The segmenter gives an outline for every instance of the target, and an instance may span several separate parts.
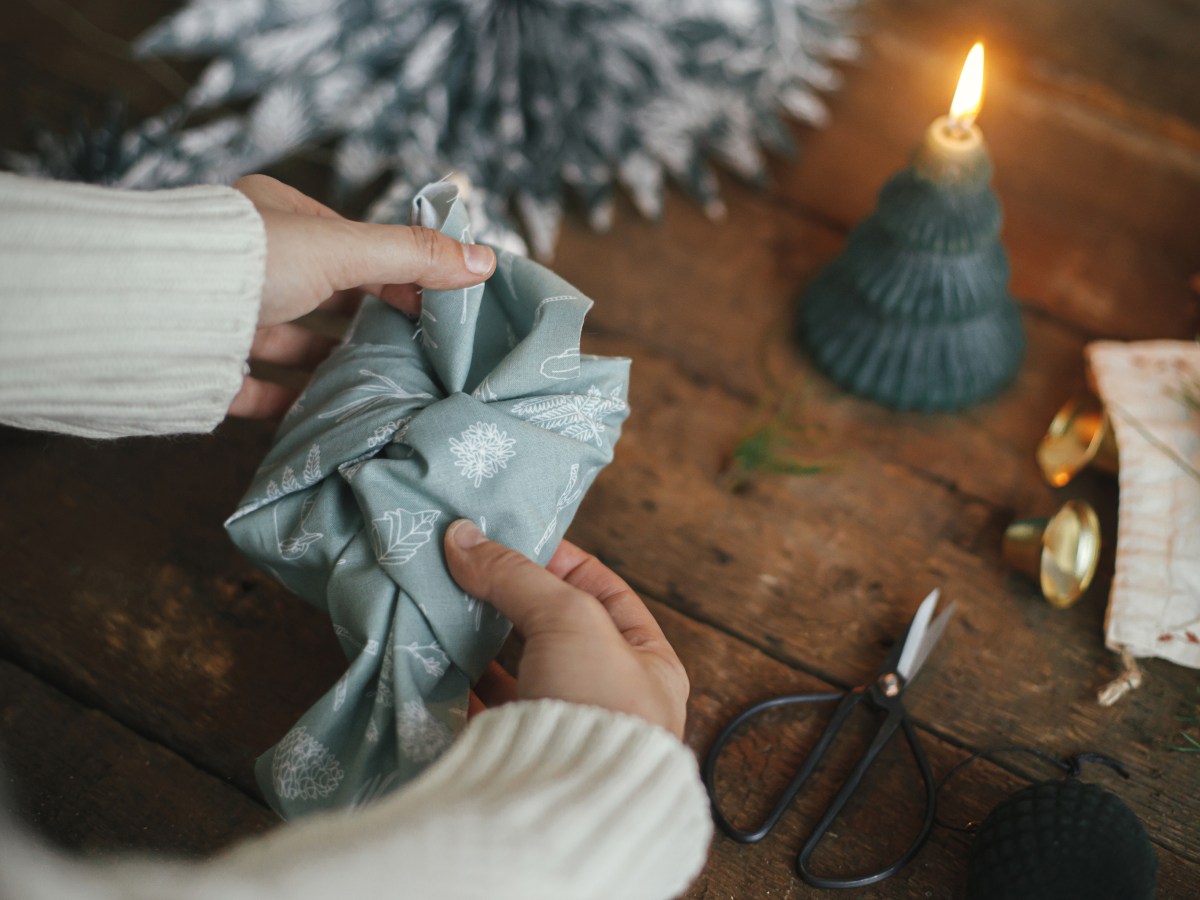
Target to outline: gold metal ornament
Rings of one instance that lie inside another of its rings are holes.
[[[1117,474],[1119,463],[1118,450],[1111,423],[1098,398],[1089,395],[1068,401],[1055,416],[1037,449],[1037,462],[1047,482],[1056,487],[1066,486],[1082,470],[1091,465],[1108,474]]]
[[[1002,555],[1007,563],[1039,584],[1043,595],[1050,604],[1059,608],[1069,607],[1082,596],[1092,582],[1100,555],[1101,543],[1099,520],[1093,508],[1084,501],[1070,500],[1051,518],[1029,518],[1018,520],[1009,526],[1004,535]]]

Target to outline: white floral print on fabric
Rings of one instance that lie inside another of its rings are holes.
[[[426,350],[437,350],[438,344],[429,331],[428,324],[436,324],[438,320],[431,310],[427,306],[422,308],[422,311],[419,317],[419,324],[413,335],[413,340],[419,339]]]
[[[515,439],[510,438],[493,423],[476,422],[463,431],[460,439],[449,438],[449,447],[463,476],[471,480],[476,488],[480,487],[484,479],[494,477],[499,470],[507,467],[507,460],[515,456]]]
[[[362,649],[363,642],[355,638],[352,632],[344,626],[334,622],[333,629],[338,638],[348,642],[357,649]]]
[[[568,380],[578,377],[580,370],[579,348],[569,348],[560,353],[546,358],[540,366],[540,372],[544,377],[555,380]]]
[[[579,464],[572,464],[569,471],[567,484],[557,501],[555,511],[533,551],[535,557],[540,555],[546,544],[553,534],[562,512],[582,498],[583,486],[579,484]]]
[[[296,478],[294,470],[291,466],[285,466],[282,473],[280,485],[284,493],[291,493],[299,490],[303,487]]]
[[[388,792],[393,786],[399,782],[399,774],[393,771],[386,774],[377,774],[370,777],[354,796],[351,806],[357,808],[368,804]]]
[[[353,392],[366,394],[350,400],[338,407],[319,414],[319,419],[334,418],[335,422],[340,423],[382,405],[389,405],[398,400],[403,401],[414,399],[433,399],[431,394],[424,392],[409,392],[389,377],[364,368],[359,370],[359,374],[375,380],[376,383],[361,384],[347,389],[346,393]]]
[[[445,673],[447,667],[450,663],[450,658],[436,642],[425,644],[419,644],[415,641],[407,645],[400,645],[399,649],[403,650],[420,663],[423,670],[426,674],[439,677]]]
[[[426,545],[432,539],[434,526],[442,514],[440,510],[424,510],[412,512],[402,508],[386,511],[382,517],[373,520],[372,524],[376,542],[377,559],[380,564],[402,565],[409,562],[420,548]]]
[[[475,389],[472,393],[473,398],[486,402],[493,402],[499,399],[499,397],[491,386],[490,379],[488,375]]]
[[[311,494],[303,500],[297,529],[286,539],[282,539],[279,531],[278,518],[278,506],[272,508],[275,530],[277,548],[282,559],[292,561],[303,557],[310,547],[324,537],[324,533],[308,531],[307,522],[316,501],[316,494]]]
[[[532,424],[577,440],[603,447],[604,443],[603,435],[607,430],[604,420],[610,415],[627,412],[628,407],[621,395],[621,387],[614,387],[607,396],[593,384],[586,394],[562,394],[532,398],[518,402],[511,409],[512,414]]]
[[[535,323],[540,322],[546,306],[552,303],[565,300],[578,300],[577,296],[573,294],[562,294],[543,298],[538,304],[535,310]]]
[[[304,726],[291,730],[276,747],[272,762],[272,777],[276,791],[285,799],[315,800],[328,796],[337,788],[344,776],[343,768],[337,759],[321,742],[311,735]]]
[[[528,259],[512,265],[501,251],[498,278],[468,292],[463,324],[463,294],[457,290],[425,292],[423,308],[432,313],[416,324],[376,298],[366,298],[350,335],[310,387],[306,409],[287,423],[240,503],[254,508],[228,527],[235,542],[254,563],[325,612],[348,662],[300,722],[336,756],[344,773],[335,790],[313,801],[282,796],[273,778],[274,747],[255,764],[256,778],[271,806],[288,819],[341,807],[376,794],[376,785],[399,785],[418,775],[465,725],[470,678],[498,653],[511,626],[493,607],[461,591],[447,572],[439,540],[451,518],[468,514],[489,536],[531,557],[540,537],[543,561],[576,512],[584,488],[609,459],[625,418],[629,361],[575,353],[589,301],[581,294]],[[427,188],[414,207],[416,223],[459,238],[466,215],[452,184]],[[438,346],[430,350],[411,338],[419,323]],[[301,559],[283,559],[278,546],[290,539],[289,555],[308,549]],[[376,744],[366,740],[370,720],[380,736]],[[505,290],[505,273],[511,267],[513,291]],[[316,498],[311,510],[301,508],[310,495]],[[265,500],[270,480],[276,500]],[[288,491],[279,488],[286,467]],[[551,380],[575,372],[573,381]]]
[[[306,484],[310,485],[318,481],[321,476],[320,449],[318,444],[314,443],[311,447],[307,456],[306,463],[303,472],[303,477]]]
[[[424,762],[436,759],[452,741],[453,736],[448,726],[431,714],[426,706],[419,700],[405,701],[396,722],[397,739],[402,752],[415,762]]]
[[[405,416],[381,426],[375,429],[373,434],[367,440],[367,446],[373,448],[389,442],[397,442],[403,440],[412,416]]]
[[[394,656],[392,642],[388,641],[381,664],[374,702],[376,706],[389,707],[394,705],[393,679],[394,675]]]

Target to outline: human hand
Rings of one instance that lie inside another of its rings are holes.
[[[476,688],[486,702],[488,693],[503,699],[559,699],[637,715],[682,737],[689,686],[685,670],[654,618],[634,590],[597,559],[564,540],[545,569],[515,551],[487,540],[475,525],[466,519],[455,522],[446,533],[445,548],[449,569],[456,582],[470,595],[486,601],[511,620],[524,641],[515,688],[494,666]]]
[[[249,359],[312,370],[338,342],[291,322],[317,308],[336,313],[352,313],[365,291],[413,316],[420,310],[420,288],[455,289],[476,285],[491,275],[495,265],[494,251],[483,245],[466,245],[429,228],[353,222],[284,183],[264,175],[249,175],[232,185],[252,201],[264,220],[267,242],[266,271],[257,329]],[[285,387],[247,376],[229,408],[229,415],[266,419],[282,414],[294,399],[294,393]]]

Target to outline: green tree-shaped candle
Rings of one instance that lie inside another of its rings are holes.
[[[957,95],[950,115],[934,121],[917,150],[911,167],[890,178],[881,191],[877,210],[853,231],[844,252],[816,277],[804,296],[797,321],[801,339],[821,369],[844,388],[895,409],[933,411],[957,410],[996,393],[1014,377],[1024,352],[1024,337],[1018,309],[1008,290],[1009,272],[1007,256],[999,238],[1002,211],[990,184],[992,168],[980,131],[973,123],[978,97],[965,112],[955,112],[961,96]],[[972,63],[969,57],[960,93]],[[977,55],[981,80],[982,47]]]

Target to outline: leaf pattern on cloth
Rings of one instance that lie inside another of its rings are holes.
[[[295,560],[303,557],[311,545],[319,541],[324,537],[324,533],[307,531],[307,522],[316,500],[316,495],[310,495],[303,500],[297,526],[293,534],[286,539],[281,540],[278,525],[278,507],[273,507],[272,511],[275,525],[276,537],[276,542],[279,554],[284,560]]]
[[[367,445],[373,448],[393,441],[398,442],[403,441],[408,424],[412,421],[412,416],[405,416],[376,428],[371,436],[367,440]]]
[[[321,475],[320,448],[318,444],[314,443],[311,448],[306,459],[306,463],[303,472],[303,476],[305,483],[309,485],[313,484],[319,480]]]
[[[463,476],[472,481],[475,487],[479,488],[485,478],[490,479],[507,466],[507,461],[515,456],[515,439],[510,438],[492,422],[477,422],[463,431],[459,439],[449,438],[449,447],[456,460],[455,465],[460,468]]]
[[[397,508],[372,521],[376,541],[377,559],[380,564],[401,565],[409,562],[420,548],[426,545],[433,538],[433,529],[441,514],[441,510],[425,510],[411,512],[403,508]]]
[[[380,667],[375,697],[375,705],[385,707],[390,707],[394,705],[393,679],[394,675],[394,656],[393,645],[389,639]]]
[[[280,485],[284,493],[292,493],[300,490],[302,486],[296,478],[294,470],[291,466],[285,466],[282,473]]]
[[[577,440],[593,443],[598,447],[603,447],[603,435],[606,430],[605,419],[617,413],[626,413],[629,407],[620,394],[620,387],[613,388],[609,395],[605,395],[593,384],[586,394],[562,394],[531,398],[517,403],[511,407],[512,414],[532,424]]]
[[[344,777],[343,768],[335,756],[304,727],[300,726],[290,731],[275,749],[272,764],[272,776],[275,788],[281,796],[288,799],[315,800],[328,796],[335,790]]]
[[[439,346],[437,341],[433,338],[428,325],[437,323],[437,318],[429,308],[423,307],[418,320],[420,324],[413,336],[414,340],[420,340],[423,347],[427,350],[436,350]]]
[[[348,388],[346,393],[361,393],[366,396],[356,397],[333,409],[319,414],[318,418],[331,418],[340,423],[382,405],[390,405],[398,400],[403,401],[415,399],[432,399],[432,395],[426,392],[409,392],[387,376],[364,369],[359,370],[359,374],[377,380],[375,384],[367,383]]]
[[[439,677],[443,675],[450,662],[449,658],[437,643],[420,644],[413,642],[407,645],[400,645],[400,649],[407,653],[418,662],[425,673],[432,676]]]
[[[323,610],[349,664],[296,723],[285,751],[302,746],[320,764],[303,776],[272,748],[258,759],[254,769],[265,799],[286,819],[342,808],[415,779],[465,726],[470,688],[500,651],[512,625],[492,607],[463,593],[448,571],[439,540],[449,519],[470,515],[490,537],[529,557],[548,523],[543,549],[568,526],[586,486],[611,458],[625,418],[629,359],[568,354],[580,373],[574,380],[548,382],[540,369],[542,360],[576,347],[592,301],[539,264],[499,251],[500,275],[463,295],[461,291],[425,290],[423,302],[433,344],[413,343],[418,324],[375,297],[365,298],[350,333],[310,381],[303,410],[283,423],[226,528],[245,556],[309,604]],[[414,205],[414,222],[454,237],[466,233],[466,210],[453,183],[426,187]],[[532,406],[524,401],[545,400],[548,384],[559,397]],[[304,734],[320,742],[330,754],[327,761]]]
[[[542,363],[540,369],[542,375],[547,378],[555,380],[569,380],[578,376],[580,371],[579,356],[579,348],[569,348],[560,353],[545,359]]]
[[[579,468],[578,464],[571,464],[566,486],[558,499],[554,513],[533,551],[535,557],[539,556],[550,539],[558,525],[560,516],[563,511],[581,499],[583,491],[582,485],[578,485]]]
[[[385,794],[400,781],[396,771],[384,774],[377,774],[367,779],[354,796],[351,806],[356,808],[367,805]]]

